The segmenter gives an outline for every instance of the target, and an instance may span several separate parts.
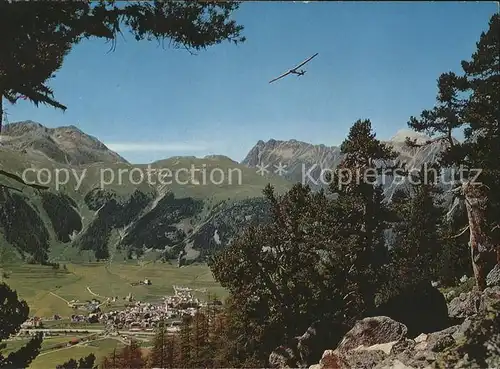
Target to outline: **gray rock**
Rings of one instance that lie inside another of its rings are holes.
[[[371,369],[386,358],[387,356],[383,351],[379,350],[368,350],[362,349],[364,350],[355,350],[350,353],[346,358],[347,362],[351,368],[362,369]]]
[[[299,367],[298,362],[298,358],[295,352],[292,348],[283,346],[279,346],[279,347],[272,351],[269,357],[269,363],[270,367],[275,368],[295,368]]]
[[[406,326],[387,317],[381,316],[366,318],[357,322],[344,338],[335,350],[329,350],[324,353],[320,367],[314,369],[353,369],[362,368],[385,369],[429,369],[436,368],[463,369],[500,368],[500,286],[488,287],[482,292],[474,291],[462,294],[455,299],[455,312],[459,315],[470,315],[459,325],[455,325],[439,331],[427,334],[423,333],[413,339],[408,339]]]
[[[346,334],[336,349],[340,351],[349,351],[361,346],[371,346],[377,344],[398,341],[406,337],[407,333],[407,327],[404,325],[386,316],[379,316],[366,318],[355,323],[354,327]]]
[[[321,369],[351,369],[350,364],[346,360],[343,355],[336,350],[326,350],[323,354],[319,364]]]
[[[450,317],[455,318],[464,318],[469,317],[478,313],[480,305],[481,298],[481,294],[476,291],[470,291],[472,292],[462,293],[453,299],[448,305],[448,313]]]
[[[434,352],[441,352],[455,344],[455,341],[451,334],[444,332],[437,332],[429,335],[427,342],[427,350]]]
[[[396,359],[388,359],[383,362],[379,363],[378,365],[373,368],[376,369],[415,369],[417,368],[406,365],[402,362]]]
[[[492,286],[494,287],[489,287],[485,289],[482,293],[479,305],[479,310],[483,312],[494,311],[496,311],[494,307],[494,305],[500,301],[500,286]]]
[[[496,264],[494,268],[488,273],[487,278],[487,286],[490,287],[496,286],[500,286],[500,264]]]

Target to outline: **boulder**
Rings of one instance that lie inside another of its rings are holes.
[[[478,313],[480,305],[481,294],[477,291],[469,291],[471,292],[462,293],[458,296],[452,299],[448,305],[448,313],[451,318],[464,318],[472,316]]]
[[[427,334],[421,334],[414,339],[406,338],[406,327],[400,323],[394,321],[387,317],[375,317],[367,318],[357,322],[352,330],[348,332],[337,349],[325,351],[321,360],[319,369],[329,368],[340,369],[374,368],[379,369],[391,368],[412,369],[430,368],[437,358],[439,354],[456,343],[452,335],[459,330],[459,326],[451,327],[440,331]]]
[[[479,304],[479,311],[485,312],[496,311],[495,305],[500,301],[500,286],[493,286],[487,288],[482,292]]]
[[[374,369],[416,369],[416,368],[409,366],[406,365],[402,362],[396,359],[391,359],[381,363],[374,367]]]
[[[294,349],[284,346],[280,346],[272,351],[269,357],[268,361],[271,368],[295,368],[299,367],[299,359]]]
[[[423,334],[414,339],[416,343],[414,350],[418,351],[422,351],[441,352],[445,349],[453,345],[455,341],[449,329],[429,334]]]
[[[351,369],[349,364],[342,354],[335,350],[326,350],[322,356],[319,364],[321,369]]]
[[[349,368],[358,369],[371,369],[386,358],[387,354],[380,350],[372,348],[360,348],[360,349],[352,351],[349,355],[345,357],[348,364]]]
[[[406,337],[407,333],[407,328],[405,325],[385,316],[378,316],[363,319],[355,323],[354,327],[348,332],[346,334],[336,349],[341,352],[353,350],[360,346],[370,346],[377,344],[386,343],[399,340]]]
[[[462,293],[448,304],[449,315],[453,318],[465,318],[473,316],[481,312],[490,310],[494,303],[500,300],[500,286],[493,286],[487,288],[482,292],[475,290],[466,293]]]
[[[388,369],[431,369],[435,368],[466,369],[479,369],[485,367],[500,367],[500,286],[492,286],[481,292],[477,291],[462,294],[455,299],[450,309],[455,315],[464,317],[461,323],[447,328],[427,333],[422,333],[413,338],[408,337],[407,326],[386,316],[379,316],[366,318],[355,323],[354,327],[348,331],[335,350],[325,351],[318,365],[312,369],[355,369],[359,368]]]
[[[466,319],[459,329],[463,332],[460,338],[452,349],[446,351],[439,355],[437,362],[441,365],[440,368],[466,369],[496,368],[500,367],[500,300],[499,287],[483,291],[481,308],[477,314]]]

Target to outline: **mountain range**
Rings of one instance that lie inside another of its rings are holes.
[[[0,138],[0,169],[23,176],[26,180],[48,185],[48,190],[37,190],[0,177],[1,183],[20,190],[0,187],[0,263],[23,260],[30,262],[69,262],[103,260],[115,261],[136,258],[150,260],[175,258],[182,254],[185,260],[202,260],[218,249],[227,245],[244,226],[267,221],[269,215],[268,206],[262,196],[262,188],[270,182],[280,194],[299,182],[308,183],[314,189],[325,186],[321,172],[336,166],[342,158],[339,147],[311,144],[295,140],[281,141],[276,140],[258,141],[241,163],[221,155],[198,157],[174,157],[148,164],[134,165],[112,151],[96,138],[86,134],[74,126],[49,128],[32,121],[7,124]],[[387,142],[400,154],[396,161],[406,163],[406,169],[419,169],[425,163],[432,164],[446,147],[445,141],[434,139],[403,129]],[[397,188],[406,184],[387,176],[384,180],[384,189],[388,201]],[[406,136],[425,144],[421,147],[409,147],[405,142]]]

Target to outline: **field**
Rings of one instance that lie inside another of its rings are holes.
[[[118,302],[110,308],[119,308],[124,302],[123,298],[130,293],[139,301],[154,301],[173,292],[172,285],[202,289],[223,299],[228,293],[215,282],[208,266],[203,264],[195,264],[179,268],[167,263],[152,262],[148,264],[134,262],[109,264],[103,263],[67,264],[65,269],[56,270],[48,266],[20,264],[2,265],[2,270],[9,277],[3,279],[9,286],[17,291],[19,298],[26,300],[30,308],[30,316],[51,317],[56,313],[66,319],[45,323],[46,328],[69,324],[67,317],[79,313],[68,306],[68,302],[72,300],[86,301],[95,298],[102,300],[107,297],[119,297]],[[98,363],[115,348],[124,346],[121,342],[110,338],[105,338],[62,348],[53,348],[57,344],[68,342],[74,338],[83,337],[73,334],[44,338],[40,354],[31,365],[30,369],[53,368],[72,358],[77,359],[92,353],[96,355]],[[13,339],[6,342],[5,353],[19,349],[28,341],[24,339]],[[131,286],[131,283],[138,282],[146,278],[151,279],[152,285],[143,285]],[[101,328],[98,323],[91,326],[79,324],[79,328]],[[204,295],[199,291],[200,298]]]
[[[8,276],[5,281],[9,286],[17,291],[19,297],[27,302],[30,308],[30,316],[49,317],[58,314],[63,317],[68,317],[77,312],[68,306],[68,302],[75,300],[82,302],[96,298],[102,301],[106,298],[118,297],[118,306],[130,292],[136,300],[145,301],[152,301],[159,300],[166,295],[173,294],[172,285],[176,285],[200,289],[204,288],[210,293],[222,298],[226,296],[226,291],[215,282],[208,266],[203,264],[195,264],[179,268],[168,263],[152,262],[148,264],[141,264],[137,262],[115,263],[110,265],[103,263],[67,264],[66,269],[55,270],[48,266],[17,264],[1,266]],[[150,279],[153,284],[132,286],[131,283],[142,281],[146,278]]]
[[[29,369],[36,369],[55,368],[57,364],[61,364],[73,358],[75,361],[92,353],[96,356],[96,363],[100,364],[104,356],[110,354],[114,349],[124,346],[119,342],[112,339],[101,339],[103,340],[94,341],[88,344],[71,346],[66,348],[43,352],[35,359],[29,367]]]
[[[55,368],[57,364],[61,364],[72,358],[77,360],[91,353],[95,355],[98,363],[100,363],[103,357],[112,352],[114,348],[118,348],[124,346],[119,342],[112,339],[105,339],[94,341],[84,345],[78,345],[62,348],[54,349],[55,345],[68,342],[74,338],[80,337],[76,336],[65,335],[56,337],[45,338],[42,344],[41,350],[39,355],[32,363],[29,368],[36,369]],[[12,351],[16,351],[25,345],[28,341],[25,339],[11,340],[6,342],[6,347],[4,353],[7,354]]]

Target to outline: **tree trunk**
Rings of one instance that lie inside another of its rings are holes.
[[[494,248],[493,243],[486,231],[488,226],[486,220],[487,193],[485,186],[479,183],[469,183],[467,182],[462,185],[462,192],[465,197],[466,206],[469,225],[470,239],[469,243],[471,252],[472,265],[477,287],[481,291],[486,288],[486,278],[488,271],[488,262]]]

